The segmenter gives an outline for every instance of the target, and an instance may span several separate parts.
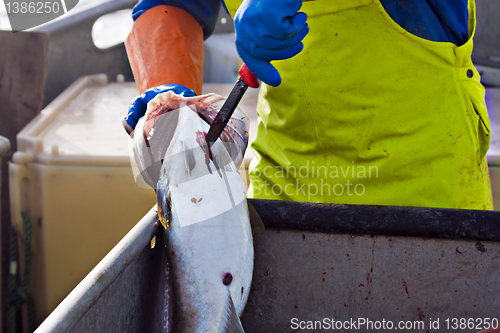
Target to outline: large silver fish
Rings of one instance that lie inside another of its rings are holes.
[[[244,332],[239,319],[247,302],[252,278],[254,257],[252,236],[244,184],[238,172],[248,140],[248,119],[241,111],[236,110],[224,134],[211,148],[210,152],[205,151],[204,140],[209,124],[222,104],[223,98],[216,95],[207,95],[188,99],[169,92],[158,96],[149,103],[146,115],[137,125],[134,137],[134,151],[137,163],[148,183],[156,186],[158,212],[160,219],[166,228],[166,241],[174,303],[173,327],[175,332]]]

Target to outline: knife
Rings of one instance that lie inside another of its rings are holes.
[[[220,110],[215,117],[205,138],[205,141],[208,147],[207,152],[215,142],[223,131],[230,119],[234,111],[248,87],[257,88],[260,86],[257,78],[248,68],[244,63],[238,72],[240,77],[238,79],[232,90]]]

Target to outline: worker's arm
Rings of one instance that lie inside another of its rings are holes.
[[[133,28],[125,43],[128,56],[135,80],[141,95],[131,103],[128,114],[124,119],[123,123],[128,133],[134,129],[138,120],[145,114],[147,103],[159,93],[171,90],[185,96],[194,96],[201,93],[203,78],[203,42],[214,30],[220,7],[220,0],[142,0],[134,7],[133,14],[135,21]]]
[[[161,5],[170,5],[182,9],[193,17],[200,25],[203,31],[204,39],[207,39],[214,31],[217,21],[221,0],[140,0],[134,8],[133,7],[132,16],[133,20],[135,21],[143,14],[151,8]]]
[[[237,12],[235,17],[236,43],[238,53],[251,71],[260,79],[270,85],[275,86],[279,85],[281,81],[280,75],[272,65],[270,61],[289,58],[299,53],[302,49],[302,40],[308,32],[305,14],[298,11],[302,5],[303,0],[244,0]],[[388,13],[397,23],[410,32],[420,37],[437,42],[451,42],[462,46],[469,38],[467,0],[410,0],[406,1],[394,0],[380,0]]]

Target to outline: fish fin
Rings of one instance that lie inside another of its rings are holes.
[[[185,166],[188,173],[191,177],[191,172],[195,167],[196,163],[193,152],[193,149],[188,148],[184,141],[182,143],[184,156]]]
[[[224,333],[245,333],[240,320],[238,316],[233,302],[231,296],[229,296],[229,302],[228,300],[229,305],[227,309],[227,317],[226,324],[224,328],[221,332]]]
[[[170,195],[167,184],[163,184],[162,181],[164,178],[163,176],[158,182],[156,191],[157,203],[157,212],[160,222],[165,229],[167,229],[169,225],[170,221],[171,208],[170,205]]]
[[[251,228],[252,230],[252,234],[256,235],[260,235],[264,233],[265,229],[265,226],[260,216],[252,204],[249,200],[247,200],[249,215]]]
[[[212,159],[215,165],[218,170],[220,169],[223,171],[228,172],[234,169],[234,167],[230,164],[234,164],[231,162],[233,162],[230,156],[223,143],[219,142],[215,142],[215,147],[211,148],[211,150],[212,154],[215,150],[215,154],[213,154],[214,159]],[[222,151],[225,150],[224,152]]]

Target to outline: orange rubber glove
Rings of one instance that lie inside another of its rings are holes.
[[[132,30],[125,43],[127,52],[134,77],[141,94],[151,88],[166,84],[179,84],[191,89],[197,94],[201,94],[203,78],[203,32],[199,23],[189,14],[183,10],[176,7],[165,5],[161,5],[152,8],[143,13],[135,22]]]

